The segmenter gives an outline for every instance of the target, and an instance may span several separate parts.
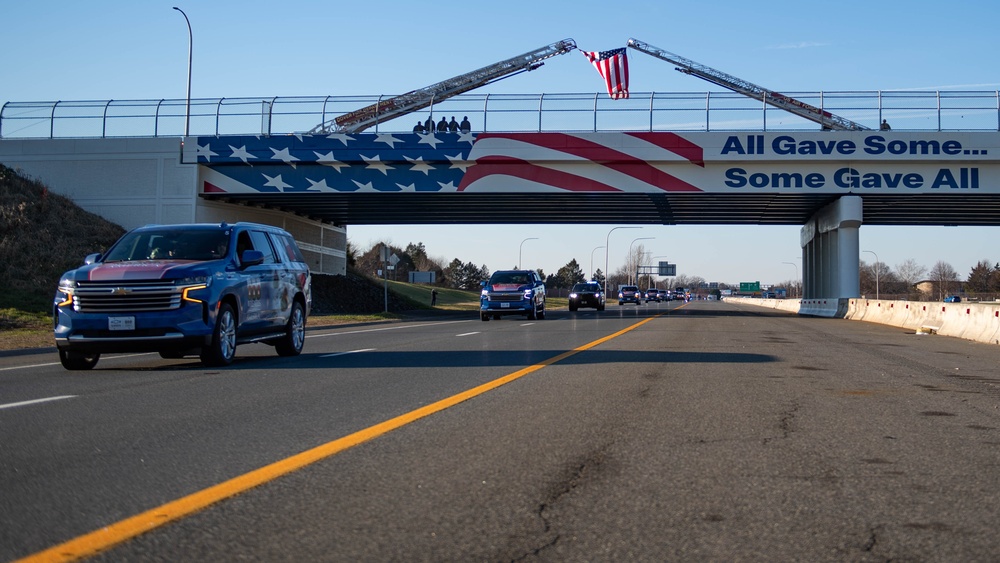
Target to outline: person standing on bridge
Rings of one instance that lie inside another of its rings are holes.
[[[459,123],[456,121],[454,116],[451,116],[451,120],[448,124],[449,132],[458,132],[459,128]]]
[[[887,131],[892,130],[890,126],[884,118],[880,126],[880,130],[883,131]]]
[[[413,133],[423,134],[425,131],[423,124],[418,120],[416,124],[413,129]]]
[[[447,121],[443,116],[441,120],[437,125],[437,131],[442,133],[448,131],[448,123]]]
[[[460,129],[462,133],[469,133],[471,130],[471,124],[469,121],[467,116],[464,116],[462,121],[460,125]]]

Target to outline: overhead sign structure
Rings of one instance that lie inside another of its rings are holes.
[[[676,264],[671,264],[665,261],[660,261],[658,264],[658,276],[676,276]]]
[[[760,281],[754,282],[740,282],[740,293],[752,293],[761,291],[760,286]]]

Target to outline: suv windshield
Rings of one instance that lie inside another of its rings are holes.
[[[600,286],[596,284],[576,284],[571,291],[576,292],[600,292]]]
[[[500,273],[498,272],[491,278],[490,283],[491,285],[502,284],[511,284],[524,285],[530,283],[529,277],[527,274],[514,272],[508,273]]]
[[[196,260],[200,261],[219,259],[227,256],[229,241],[229,231],[201,229],[196,230],[164,229],[156,230],[133,231],[124,236],[109,252],[104,258],[104,262],[142,260]]]

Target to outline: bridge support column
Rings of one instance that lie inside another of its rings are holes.
[[[840,300],[860,296],[859,277],[859,231],[863,217],[862,199],[858,196],[844,196],[822,209],[803,226],[800,233],[803,265],[803,298],[802,313],[835,316]]]

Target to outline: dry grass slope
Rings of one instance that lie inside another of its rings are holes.
[[[0,286],[6,289],[0,293],[0,309],[16,308],[24,311],[47,312],[52,295],[62,273],[79,265],[87,254],[103,251],[125,232],[123,228],[96,215],[83,210],[66,197],[53,193],[42,183],[0,164],[0,265]]]

